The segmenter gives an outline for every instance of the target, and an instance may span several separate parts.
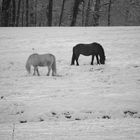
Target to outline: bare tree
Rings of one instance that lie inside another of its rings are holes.
[[[88,4],[86,12],[86,17],[85,26],[88,26],[89,21],[90,9],[90,0],[88,0]]]
[[[126,3],[124,3],[123,7],[123,11],[125,24],[123,25],[131,25],[135,23],[135,24],[139,24],[136,22],[140,21],[140,1],[138,0],[128,0],[128,2]]]
[[[99,16],[100,4],[100,0],[96,0],[95,2],[95,6],[93,15],[93,19],[94,21],[93,26],[98,26],[99,24],[99,20],[100,14]]]
[[[53,0],[49,0],[49,4],[47,10],[48,10],[47,13],[48,22],[48,26],[52,26],[52,14],[53,4]]]
[[[2,3],[2,8],[1,21],[1,26],[8,26],[9,24],[9,11],[11,0],[3,0]]]
[[[109,0],[108,13],[108,25],[109,27],[111,23],[110,19],[111,15],[111,8],[112,0]]]
[[[63,0],[61,11],[59,23],[59,26],[61,26],[61,24],[63,16],[64,9],[65,1],[67,0]]]
[[[35,0],[35,26],[37,26],[37,6],[38,2],[39,1]]]
[[[2,8],[2,1],[0,1],[0,26],[1,24],[1,20]]]
[[[80,3],[84,0],[75,0],[73,10],[73,14],[71,24],[71,26],[75,26],[78,12],[78,10]]]
[[[85,17],[85,0],[83,0],[82,7],[82,26],[84,26],[85,19],[84,15]]]
[[[24,25],[24,0],[22,0],[22,19],[21,17],[22,23],[22,28]]]
[[[30,1],[26,0],[26,26],[29,26],[29,2]]]
[[[20,25],[19,24],[20,11],[21,1],[22,0],[18,0],[18,6],[17,11],[16,22],[16,26]]]
[[[12,0],[12,26],[15,26],[16,20],[16,5],[15,0]]]

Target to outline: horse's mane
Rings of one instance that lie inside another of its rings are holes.
[[[34,53],[33,55],[32,53],[32,57],[34,55],[40,55],[38,53]]]
[[[106,58],[104,50],[102,46],[101,45],[102,55],[104,60],[106,60]]]

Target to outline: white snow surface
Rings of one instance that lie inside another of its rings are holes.
[[[100,27],[96,28],[92,27],[75,27],[71,28],[66,27],[62,28],[56,27],[49,28],[45,27],[41,28],[30,27],[28,28],[0,28],[0,140],[82,140],[134,140],[140,140],[140,27]],[[91,56],[88,57],[80,55],[79,62],[80,66],[71,66],[72,48],[79,43],[91,43],[93,42],[97,42],[101,44],[105,50],[106,60],[106,65],[97,65],[95,59],[94,66],[90,65],[91,60]],[[54,54],[56,58],[57,72],[58,76],[46,76],[47,72],[47,67],[39,67],[39,69],[41,76],[33,76],[32,74],[28,74],[25,68],[26,59],[33,53],[37,53],[41,54],[46,53],[50,53]]]

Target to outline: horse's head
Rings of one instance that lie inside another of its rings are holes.
[[[104,56],[105,57],[100,57],[100,62],[101,64],[105,64],[105,61],[106,57]]]

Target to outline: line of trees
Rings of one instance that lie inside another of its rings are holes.
[[[58,0],[4,0],[0,0],[0,22],[1,26],[96,26],[105,25],[109,26],[117,24],[124,25],[139,25],[140,23],[140,1],[138,0]],[[119,18],[122,23],[118,23],[119,19]]]

